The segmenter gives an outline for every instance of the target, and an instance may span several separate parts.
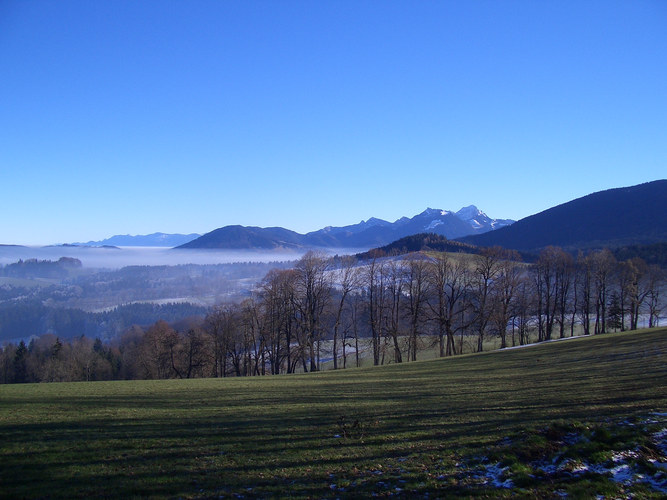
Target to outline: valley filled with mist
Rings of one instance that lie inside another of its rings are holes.
[[[179,321],[189,317],[203,317],[211,306],[227,302],[237,302],[248,296],[259,281],[272,269],[290,268],[305,252],[293,251],[274,251],[180,250],[152,247],[93,247],[59,246],[40,247],[0,246],[0,342],[27,340],[36,333],[53,333],[63,338],[71,338],[83,335],[108,341],[118,336],[133,324],[148,325],[160,320]]]

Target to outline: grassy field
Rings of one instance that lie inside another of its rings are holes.
[[[229,498],[284,497],[342,498],[364,495],[415,497],[485,496],[489,497],[616,496],[663,497],[667,478],[660,468],[664,455],[667,402],[667,328],[577,339],[526,348],[374,368],[261,378],[75,383],[0,386],[0,496],[8,498],[109,497]],[[624,452],[631,470],[639,470],[644,481],[620,481],[612,467]]]

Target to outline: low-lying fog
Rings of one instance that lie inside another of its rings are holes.
[[[72,257],[80,260],[84,267],[93,268],[116,269],[133,265],[152,265],[211,264],[224,264],[240,262],[280,262],[297,260],[308,250],[181,250],[159,247],[94,247],[60,246],[35,247],[21,246],[0,246],[0,265],[5,265],[28,259],[47,260],[55,261],[62,257]],[[368,249],[322,249],[326,253],[332,255],[341,255],[360,252]]]

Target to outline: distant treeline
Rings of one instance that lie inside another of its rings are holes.
[[[71,269],[77,269],[82,267],[82,263],[79,259],[67,257],[62,257],[57,261],[31,259],[23,260],[0,267],[0,276],[19,278],[55,278],[60,279],[68,276]]]
[[[667,242],[663,242],[646,245],[633,245],[614,249],[613,253],[617,260],[624,261],[635,258],[640,258],[650,265],[657,265],[663,268],[667,268]]]
[[[574,257],[556,246],[543,249],[535,263],[523,263],[518,253],[497,247],[480,250],[478,254],[414,253],[401,257],[373,257],[361,261],[352,257],[329,258],[310,251],[291,269],[271,270],[250,297],[239,303],[222,304],[209,311],[202,321],[170,325],[165,316],[146,328],[131,325],[120,338],[108,344],[81,335],[69,342],[50,334],[30,342],[6,345],[0,353],[0,380],[4,383],[66,380],[141,379],[244,376],[313,371],[359,365],[362,354],[375,365],[415,361],[423,350],[435,350],[441,357],[488,349],[489,340],[500,348],[579,334],[603,334],[619,330],[657,326],[664,305],[665,271],[638,258],[619,262],[608,249]]]
[[[79,309],[56,307],[51,307],[36,299],[9,301],[0,302],[0,339],[21,339],[45,332],[54,334],[63,339],[83,337],[109,339],[120,335],[133,325],[150,325],[161,319],[170,322],[175,322],[188,317],[195,316],[204,317],[209,310],[205,307],[199,306],[188,303],[169,303],[165,304],[137,303],[122,305],[103,312],[87,312]]]

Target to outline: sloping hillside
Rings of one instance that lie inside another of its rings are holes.
[[[137,497],[182,498],[365,498],[375,496],[406,498],[630,498],[664,498],[665,426],[667,332],[663,329],[598,336],[550,343],[528,348],[364,369],[287,376],[16,385],[0,386],[0,459],[3,465],[3,495],[9,498]],[[609,469],[623,467],[622,481]]]
[[[499,245],[508,248],[529,251],[535,251],[550,245],[556,245],[568,249],[586,249],[606,246],[612,248],[630,245],[655,243],[667,241],[667,179],[628,187],[607,190],[585,196],[522,219],[511,225],[488,233],[461,238],[461,241],[481,246]]]

